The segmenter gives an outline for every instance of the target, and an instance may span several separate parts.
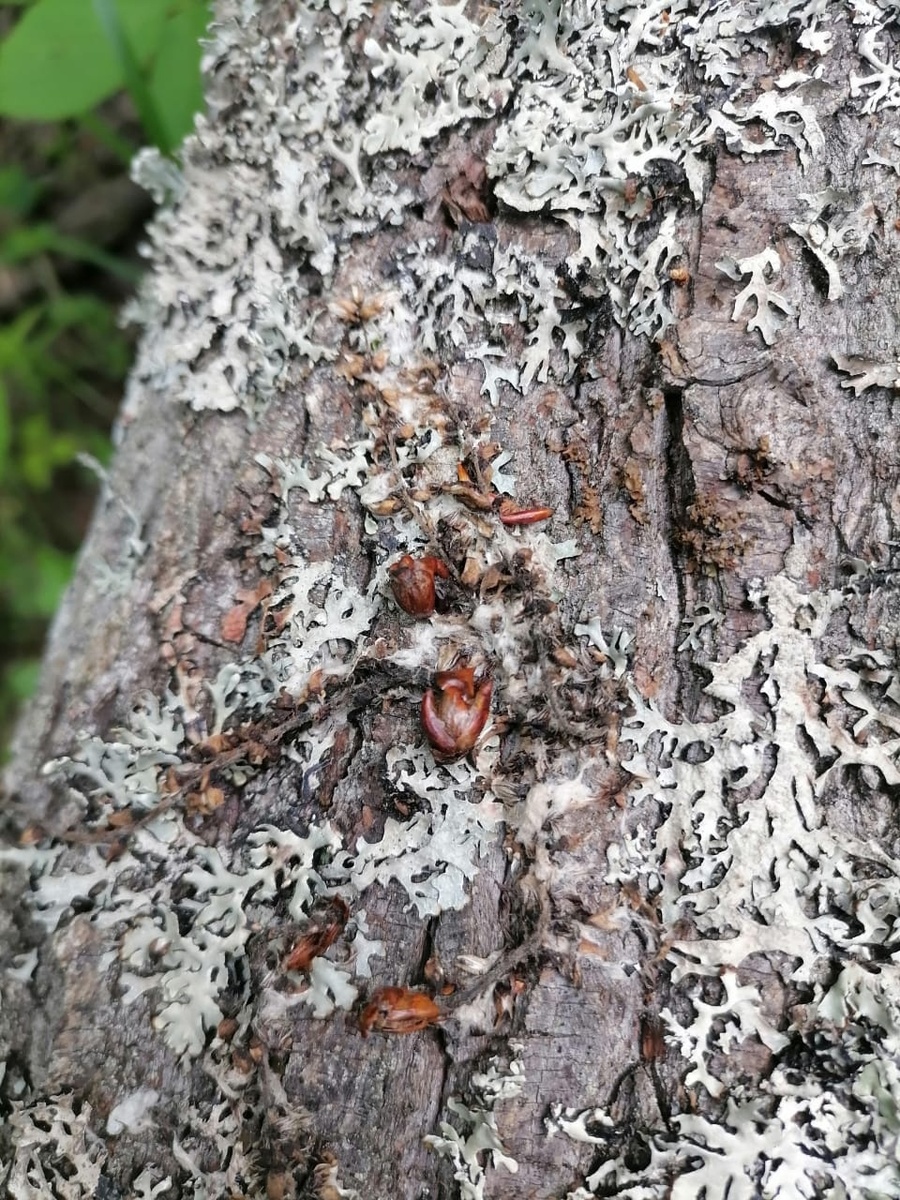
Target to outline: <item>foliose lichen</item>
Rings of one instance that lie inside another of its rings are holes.
[[[471,1082],[473,1101],[468,1105],[457,1097],[450,1097],[447,1106],[457,1119],[457,1125],[442,1120],[439,1135],[428,1135],[424,1140],[436,1153],[452,1162],[455,1180],[459,1185],[460,1200],[486,1200],[487,1167],[496,1168],[501,1167],[514,1174],[519,1170],[516,1161],[506,1154],[498,1131],[494,1111],[498,1102],[515,1098],[522,1094],[525,1081],[521,1060],[522,1044],[510,1041],[508,1046],[511,1057],[507,1068],[501,1069],[498,1058],[491,1059],[487,1071],[473,1074]]]
[[[693,1003],[690,1021],[662,1009],[668,1040],[691,1066],[684,1083],[690,1094],[719,1101],[716,1118],[690,1111],[674,1116],[670,1126],[642,1134],[650,1162],[639,1173],[626,1166],[630,1136],[609,1111],[555,1108],[547,1129],[597,1146],[598,1164],[567,1200],[625,1189],[641,1197],[750,1196],[892,1196],[900,1194],[896,1163],[900,1094],[894,1060],[900,1034],[898,1006],[890,999],[894,969],[889,965],[900,908],[900,857],[829,822],[830,799],[851,770],[871,795],[900,781],[896,733],[900,726],[900,688],[889,656],[862,646],[829,663],[821,654],[830,627],[846,601],[839,591],[804,593],[784,575],[760,584],[752,597],[769,622],[725,662],[704,661],[711,678],[704,691],[724,708],[720,717],[672,722],[634,690],[634,716],[623,725],[622,740],[633,748],[623,764],[634,778],[632,831],[610,849],[608,879],[624,884],[640,878],[660,917],[674,976]],[[802,997],[784,1024],[772,1013],[748,967],[762,954]],[[778,1063],[763,1084],[724,1083],[719,1076],[738,1046],[761,1043]],[[704,999],[703,979],[717,981],[718,1000]]]
[[[315,446],[305,460],[263,458],[258,462],[279,503],[260,531],[254,559],[271,577],[279,621],[260,654],[229,661],[204,686],[209,704],[182,687],[140,701],[119,732],[85,740],[55,766],[85,818],[130,814],[140,822],[119,856],[47,845],[4,853],[34,874],[33,911],[50,931],[88,897],[92,922],[120,936],[102,964],[118,972],[127,1000],[150,994],[158,1030],[173,1051],[216,1065],[220,997],[277,897],[301,924],[314,900],[338,895],[356,906],[350,957],[322,956],[297,999],[320,1017],[351,1004],[379,944],[369,939],[362,906],[367,888],[395,883],[420,918],[458,907],[503,814],[532,848],[554,814],[591,797],[585,774],[537,756],[541,774],[518,789],[502,778],[490,743],[473,764],[437,765],[419,745],[393,747],[386,759],[392,788],[416,802],[413,816],[351,846],[327,819],[300,830],[259,827],[244,848],[211,850],[187,830],[176,804],[155,808],[192,743],[261,719],[281,694],[300,703],[321,680],[353,678],[381,610],[387,556],[377,537],[387,528],[397,551],[426,547],[439,521],[460,538],[483,593],[469,618],[410,629],[387,660],[401,670],[459,640],[490,655],[504,701],[526,724],[547,707],[515,592],[502,592],[524,561],[542,595],[553,597],[555,566],[578,545],[480,523],[441,488],[464,452],[416,381],[457,361],[477,363],[490,406],[596,369],[583,353],[597,304],[630,334],[660,339],[673,324],[672,272],[710,178],[705,156],[717,145],[746,158],[788,151],[809,168],[825,144],[817,104],[838,18],[852,26],[863,73],[851,75],[851,94],[864,114],[897,106],[899,72],[884,45],[895,6],[880,0],[667,0],[661,3],[532,1],[493,9],[468,5],[388,6],[356,55],[352,39],[375,10],[368,0],[316,0],[301,6],[275,34],[253,0],[221,0],[207,51],[209,107],[177,170],[145,154],[135,173],[170,198],[148,234],[156,268],[132,311],[147,326],[122,419],[131,422],[152,398],[259,419],[274,395],[291,387],[313,418],[324,403],[315,374],[327,365],[349,382],[366,377],[372,400],[343,444]],[[896,1195],[896,987],[891,962],[900,860],[823,822],[829,787],[851,766],[867,788],[896,782],[897,687],[890,662],[864,647],[836,663],[820,650],[841,596],[803,593],[776,577],[755,594],[771,623],[725,662],[709,662],[708,695],[727,711],[710,721],[670,721],[633,687],[634,716],[624,731],[638,821],[610,855],[610,882],[641,880],[668,930],[691,929],[670,946],[675,981],[721,980],[717,1001],[693,995],[693,1021],[664,1012],[671,1040],[694,1065],[686,1085],[720,1103],[717,1116],[677,1113],[670,1128],[645,1134],[651,1167],[639,1176],[628,1166],[612,1115],[555,1109],[551,1128],[610,1151],[570,1200],[617,1188],[635,1196],[742,1195]],[[90,1111],[60,1096],[14,1106],[17,1145],[6,1188],[56,1187],[77,1200],[95,1194],[105,1150],[89,1133]],[[423,200],[409,165],[441,139],[497,120],[483,162],[487,200],[515,221],[468,221],[448,242],[404,226]],[[364,508],[375,570],[365,591],[308,557],[286,511],[292,491],[314,505],[355,493]],[[254,1188],[225,1074],[215,1067],[225,1098],[190,1114],[192,1129],[174,1150],[196,1197]],[[829,301],[841,299],[841,267],[867,244],[872,212],[828,191],[803,196],[791,230],[827,273]],[[452,1160],[463,1196],[484,1197],[488,1161],[507,1166],[493,1115],[499,1073],[474,1078],[475,1102],[450,1104],[465,1130],[446,1124],[431,1145]],[[395,231],[393,297],[372,314],[366,338],[322,299],[357,243],[381,228]],[[771,285],[781,257],[765,246],[754,256],[726,260],[725,273],[743,286],[733,312],[771,344],[794,306]],[[789,1044],[810,1047],[808,1072],[777,1066],[762,1087],[722,1089],[717,1063],[737,1039],[756,1039],[775,1055]],[[787,954],[807,992],[790,1026],[778,1027],[741,967],[758,953]],[[810,61],[760,87],[743,81],[745,56],[769,49],[771,31],[790,24]],[[587,681],[629,679],[627,634],[593,620],[575,629],[605,661]],[[313,781],[347,712],[335,712],[317,728],[300,727],[285,750]],[[897,385],[896,366],[851,356],[835,359],[853,389]],[[172,1181],[148,1169],[132,1185],[137,1196],[166,1194]],[[697,650],[713,612],[694,617],[681,646]],[[866,169],[897,172],[890,147],[867,152]],[[514,491],[504,455],[491,459],[495,489]],[[194,1144],[218,1147],[221,1169],[209,1171]],[[527,230],[539,219],[553,234],[538,252]],[[386,453],[383,426],[410,425]],[[591,760],[591,708],[579,729]],[[864,715],[849,730],[841,717],[848,705]],[[767,705],[762,716],[746,694],[754,686]]]
[[[263,33],[256,8],[223,3],[206,58],[212,78],[209,118],[200,118],[180,179],[141,158],[139,175],[174,198],[150,230],[157,269],[134,313],[149,326],[132,384],[132,405],[144,389],[202,408],[256,412],[277,389],[296,384],[338,351],[327,331],[326,307],[310,290],[304,270],[332,280],[346,245],[384,225],[400,226],[420,197],[394,168],[446,132],[502,115],[483,162],[495,201],[513,214],[539,214],[560,232],[565,248],[555,263],[529,249],[510,229],[477,224],[461,232],[454,263],[432,238],[418,236],[394,249],[400,287],[412,310],[420,352],[477,360],[484,368],[484,392],[497,404],[500,386],[523,391],[536,382],[567,382],[579,361],[590,300],[608,296],[615,320],[635,333],[659,338],[672,323],[669,266],[684,252],[680,225],[709,182],[704,154],[721,139],[732,153],[753,157],[793,148],[807,168],[825,145],[815,105],[834,34],[822,24],[845,15],[858,30],[857,54],[876,70],[850,80],[865,113],[895,105],[896,67],[878,52],[880,32],[892,9],[887,3],[824,5],[821,0],[759,0],[718,4],[679,0],[663,5],[532,0],[508,13],[455,4],[391,8],[378,35],[365,37],[362,56],[351,55],[346,34],[366,21],[372,6],[306,4],[274,42]],[[765,48],[770,31],[791,22],[810,57],[808,69],[783,72],[766,90],[740,83],[743,56]],[[507,343],[511,319],[524,322],[525,346]],[[169,350],[174,338],[182,351],[174,360]],[[226,123],[217,117],[237,101]]]

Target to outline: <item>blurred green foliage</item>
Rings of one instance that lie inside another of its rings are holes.
[[[194,113],[202,106],[198,42],[209,20],[207,0],[27,0],[24,13],[0,46],[0,115],[27,120],[65,120],[86,113],[124,87],[129,92],[149,140],[169,154],[190,129]]]
[[[6,307],[0,327],[0,761],[17,707],[35,686],[42,639],[70,575],[74,553],[86,527],[95,489],[92,473],[78,463],[83,453],[105,463],[109,455],[108,432],[131,360],[133,339],[117,325],[119,305],[140,277],[134,259],[58,228],[45,202],[59,172],[78,178],[78,157],[92,146],[123,163],[145,140],[171,155],[191,126],[202,101],[199,41],[211,17],[206,0],[0,0],[5,35],[0,42],[0,114],[7,130],[20,122],[56,122],[55,127],[33,126],[42,151],[27,164],[0,166],[0,284],[11,274],[28,278],[20,301]],[[104,114],[118,92],[128,94],[139,124],[125,134]],[[27,141],[30,126],[15,131]]]

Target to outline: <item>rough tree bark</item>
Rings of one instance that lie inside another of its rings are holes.
[[[119,447],[76,578],[51,637],[40,694],[21,728],[9,777],[2,928],[3,1176],[8,1196],[591,1197],[897,1196],[898,1040],[897,603],[890,575],[900,502],[895,396],[900,81],[892,3],[761,0],[423,5],[220,1],[208,59],[210,107],[178,173],[147,157],[137,171],[169,196],[152,229],[154,270],[139,307],[147,329],[119,427]],[[493,681],[491,724],[468,757],[436,762],[421,730],[418,706],[436,671],[457,661]],[[412,618],[392,601],[388,568],[406,553],[443,559],[442,611]],[[358,1028],[373,992],[388,985],[433,996],[442,1016],[430,1023],[425,1000],[388,1000],[388,1026],[412,1003],[413,1032]],[[505,524],[502,504],[555,509],[549,520]]]

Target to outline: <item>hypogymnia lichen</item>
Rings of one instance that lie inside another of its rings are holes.
[[[212,1083],[173,1135],[172,1162],[194,1195],[266,1194],[239,1099],[250,1094],[252,1022],[294,1010],[327,1022],[352,1005],[385,958],[365,907],[384,888],[413,923],[462,908],[504,826],[519,877],[564,898],[579,889],[553,833],[567,815],[597,806],[597,780],[620,771],[624,820],[606,874],[623,901],[601,918],[628,923],[638,903],[682,1006],[658,1013],[670,1045],[686,1059],[686,1104],[655,1129],[626,1123],[578,1097],[528,1093],[520,1067],[476,1073],[470,1103],[449,1102],[463,1129],[444,1121],[428,1141],[468,1198],[489,1194],[492,1164],[511,1167],[494,1101],[553,1107],[548,1128],[597,1149],[578,1186],[567,1175],[547,1185],[576,1199],[627,1188],[634,1196],[897,1195],[894,946],[897,858],[829,825],[829,797],[853,769],[862,794],[895,785],[896,682],[887,652],[858,645],[837,658],[822,645],[846,598],[839,590],[805,591],[778,574],[746,596],[761,622],[730,655],[701,662],[700,645],[722,622],[698,608],[684,642],[710,674],[704,695],[720,715],[692,721],[657,710],[637,684],[641,644],[607,612],[562,613],[567,561],[582,550],[564,527],[509,529],[467,509],[452,489],[464,459],[476,463],[496,491],[544,512],[556,498],[522,494],[530,469],[494,442],[493,427],[602,375],[597,345],[612,328],[627,348],[676,333],[698,207],[708,195],[714,155],[793,155],[812,174],[825,148],[829,56],[840,40],[857,55],[845,102],[867,116],[898,105],[892,5],[858,0],[766,0],[424,5],[333,0],[261,12],[251,0],[221,0],[208,53],[210,110],[186,148],[181,173],[145,154],[136,172],[171,195],[149,233],[156,269],[132,309],[147,325],[123,418],[124,431],[159,401],[256,425],[286,393],[309,437],[302,457],[279,449],[253,458],[259,510],[247,518],[241,561],[252,586],[209,678],[173,658],[171,688],[135,699],[119,728],[81,740],[50,768],[71,788],[69,810],[122,838],[77,849],[47,840],[6,854],[33,871],[32,915],[54,936],[79,923],[103,939],[98,961],[136,1022],[151,1019],[172,1061],[197,1059]],[[798,197],[778,245],[745,246],[720,260],[724,320],[742,321],[755,351],[774,346],[805,312],[774,280],[793,250],[825,275],[825,301],[838,304],[878,225],[879,206],[817,183]],[[17,1198],[39,1182],[79,1198],[96,1192],[110,1139],[167,1107],[144,1089],[116,1097],[101,1147],[89,1106],[74,1110],[69,1094],[31,1096],[16,1076],[7,1189]],[[498,727],[472,759],[436,763],[408,712],[448,648],[482,654],[491,667]],[[349,835],[339,816],[312,808],[339,756],[361,699],[383,698],[394,732],[370,771],[392,806]],[[398,555],[432,552],[441,539],[466,598],[455,613],[404,626],[385,606],[390,566]],[[236,797],[257,816],[266,772],[278,770],[305,818],[256,821],[242,844],[208,845],[182,808],[202,817]],[[274,987],[266,952],[336,900],[353,912],[340,936],[290,988]],[[357,511],[367,577],[308,553],[323,505]],[[896,369],[856,347],[834,359],[853,389],[896,387]],[[727,1056],[748,1042],[770,1057],[765,1082],[724,1079]],[[575,915],[553,932],[560,963],[597,944]],[[757,987],[755,956],[773,960],[769,975],[798,989],[786,1015]],[[340,439],[316,440],[338,380],[351,415]],[[862,180],[893,178],[895,144],[867,146]],[[197,763],[191,791],[175,787],[192,751],[227,756],[217,783]],[[461,415],[453,387],[471,368],[488,411]],[[650,501],[639,463],[620,476],[643,526]],[[152,1164],[127,1182],[137,1196],[164,1194],[172,1179]],[[316,1168],[338,1196],[367,1184],[325,1159]],[[744,64],[788,44],[793,56],[756,81]],[[592,481],[593,446],[582,457],[592,534],[604,530]],[[149,549],[136,531],[118,571],[124,589]],[[30,954],[11,966],[9,979],[27,983],[38,964]],[[638,963],[607,961],[610,980],[630,979]],[[257,642],[232,655],[257,607]],[[298,1132],[282,1112],[274,1125],[280,1137]]]

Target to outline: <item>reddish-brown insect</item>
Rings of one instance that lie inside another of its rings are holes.
[[[331,919],[313,924],[295,943],[284,959],[282,965],[285,971],[307,971],[313,960],[323,954],[339,937],[346,923],[349,913],[348,905],[340,897],[333,897],[330,907]]]
[[[476,687],[474,667],[461,665],[446,671],[437,672],[434,677],[435,689],[429,688],[423,697],[421,709],[421,723],[437,758],[457,758],[469,752],[474,746],[487,721],[492,691],[492,680],[484,679]]]
[[[423,992],[401,987],[384,987],[375,991],[360,1015],[359,1026],[364,1037],[372,1030],[388,1033],[411,1033],[425,1028],[439,1020],[442,1014],[430,996]]]
[[[435,611],[436,595],[435,576],[445,579],[449,577],[449,569],[441,559],[433,556],[426,556],[416,559],[406,553],[388,569],[392,592],[397,602],[404,611],[416,617],[428,617]]]
[[[506,500],[501,503],[498,511],[501,522],[507,526],[516,526],[537,523],[548,519],[553,516],[555,509],[544,506],[519,509],[511,500]]]

